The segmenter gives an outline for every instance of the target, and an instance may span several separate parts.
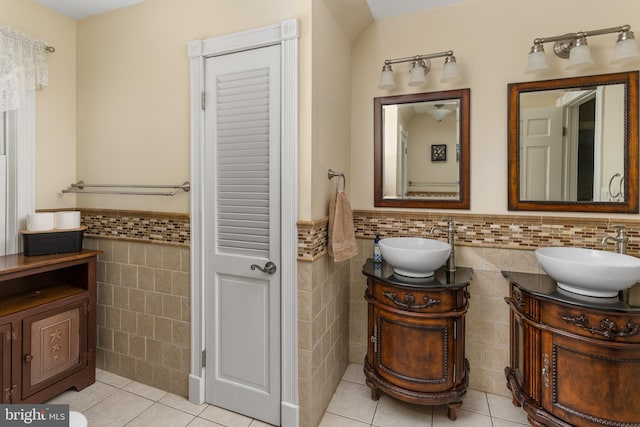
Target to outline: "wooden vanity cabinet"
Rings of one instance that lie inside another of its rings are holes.
[[[27,257],[20,254],[0,257],[0,328],[2,363],[2,403],[42,403],[71,387],[80,390],[95,382],[96,308],[96,265],[97,251],[84,251],[75,253]]]
[[[505,370],[508,386],[512,391],[514,405],[521,406],[527,412],[530,423],[535,426],[614,426],[623,427],[640,426],[640,308],[632,307],[617,299],[596,300],[568,294],[557,290],[554,282],[547,276],[504,272],[511,282],[510,296],[506,300],[510,307],[511,326],[510,365]]]
[[[461,269],[456,273],[458,280],[447,283],[444,270],[436,273],[436,277],[429,280],[404,278],[394,275],[390,266],[375,265],[370,259],[362,270],[367,277],[365,297],[368,303],[368,346],[364,364],[366,383],[370,387],[372,399],[378,400],[381,392],[410,403],[425,405],[449,405],[449,419],[456,420],[456,410],[460,407],[469,382],[469,364],[465,357],[465,318],[469,297],[467,289],[471,276],[471,269]]]

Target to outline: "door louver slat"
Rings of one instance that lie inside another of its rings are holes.
[[[217,90],[216,105],[217,111],[216,200],[218,208],[218,217],[216,223],[218,250],[225,253],[269,257],[269,74],[266,68],[217,76]]]

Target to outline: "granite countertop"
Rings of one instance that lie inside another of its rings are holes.
[[[585,296],[569,292],[562,289],[558,288],[556,281],[549,276],[545,274],[524,273],[520,272],[502,271],[503,276],[520,289],[535,296],[541,297],[567,304],[596,309],[623,312],[640,312],[640,306],[631,305],[616,297],[608,298],[604,298]]]
[[[470,283],[473,271],[471,268],[462,267],[458,267],[454,273],[446,272],[446,266],[439,268],[431,278],[412,278],[399,275],[394,273],[393,267],[385,262],[376,263],[370,258],[365,263],[362,270],[363,274],[369,277],[375,278],[392,285],[416,288],[444,288],[449,289],[459,287],[467,287]]]

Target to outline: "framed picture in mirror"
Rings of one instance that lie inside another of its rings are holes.
[[[446,152],[447,145],[445,144],[432,144],[431,147],[431,161],[435,162],[440,161],[446,161],[447,159],[447,150]]]

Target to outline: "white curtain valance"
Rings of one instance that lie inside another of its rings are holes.
[[[18,109],[24,97],[25,91],[38,89],[48,85],[48,68],[46,62],[46,44],[42,41],[33,39],[27,35],[15,31],[8,27],[0,26],[0,112]]]

